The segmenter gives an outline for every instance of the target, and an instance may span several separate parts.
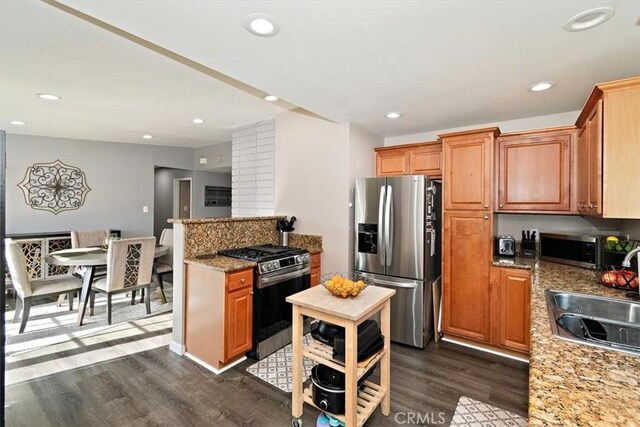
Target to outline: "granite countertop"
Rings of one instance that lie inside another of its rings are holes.
[[[594,271],[540,260],[532,271],[531,316],[531,338],[529,378],[529,426],[547,425],[578,426],[637,426],[640,419],[640,357],[615,351],[578,344],[562,340],[552,335],[544,292],[548,289],[582,293],[622,299],[627,299],[625,291],[604,287],[596,282]]]
[[[492,264],[493,266],[502,267],[522,269],[533,270],[536,266],[538,262],[538,258],[527,258],[519,256],[511,257],[506,257],[494,256]]]
[[[280,216],[265,216],[243,217],[210,217],[204,218],[182,219],[168,219],[166,222],[176,224],[191,224],[214,223],[236,222],[249,221],[274,220],[278,220],[286,218],[286,216],[278,215]]]
[[[256,266],[255,262],[218,255],[212,258],[191,258],[185,259],[185,263],[207,268],[223,272],[230,272],[248,268],[252,268]]]

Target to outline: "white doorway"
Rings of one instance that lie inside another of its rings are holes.
[[[178,179],[174,179],[173,217],[175,219],[189,219],[192,215],[192,178],[180,178]]]

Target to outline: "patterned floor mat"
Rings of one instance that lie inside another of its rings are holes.
[[[484,403],[464,396],[459,399],[450,427],[513,427],[527,427],[527,419],[523,417],[510,412]]]
[[[249,373],[288,393],[292,393],[292,376],[293,358],[292,345],[289,344],[266,358],[250,366],[246,369]],[[311,370],[316,363],[311,360],[304,358],[304,377],[307,378],[311,375]],[[304,336],[304,344],[307,345],[312,340],[311,336],[308,334]]]

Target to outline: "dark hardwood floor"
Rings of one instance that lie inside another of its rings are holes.
[[[253,361],[246,361],[217,377],[186,358],[178,356],[164,347],[10,386],[6,390],[6,426],[131,426],[156,425],[179,426],[289,426],[291,421],[290,396],[244,371]],[[460,396],[464,395],[525,416],[527,410],[528,368],[526,364],[478,352],[452,344],[432,342],[425,351],[393,344],[392,355],[392,393],[391,416],[385,417],[377,410],[366,425],[371,427],[397,425],[407,419],[404,413],[429,414],[429,420],[439,421],[441,412],[445,426],[449,424]],[[314,426],[318,411],[305,404],[304,426]]]

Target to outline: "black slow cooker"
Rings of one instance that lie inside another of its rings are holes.
[[[312,396],[314,404],[321,409],[334,414],[344,414],[345,410],[345,378],[343,373],[321,364],[312,367],[311,379],[313,384],[312,389]]]
[[[321,409],[330,413],[340,415],[344,414],[345,410],[345,374],[322,364],[318,364],[312,368],[311,381],[312,379],[312,396],[314,404]],[[375,366],[374,364],[358,382],[358,386],[373,373]]]

